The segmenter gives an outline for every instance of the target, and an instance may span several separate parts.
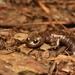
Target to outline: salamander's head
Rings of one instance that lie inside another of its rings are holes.
[[[31,48],[33,48],[41,46],[44,42],[44,38],[40,35],[36,34],[38,35],[34,35],[31,37],[27,38],[26,43],[27,46]]]

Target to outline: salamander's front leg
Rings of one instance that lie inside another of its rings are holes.
[[[56,49],[58,47],[60,43],[60,39],[55,39],[54,43],[55,41],[55,45],[50,48],[52,48]]]

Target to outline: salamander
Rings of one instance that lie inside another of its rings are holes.
[[[45,32],[41,32],[32,36],[33,37],[27,38],[27,40],[26,45],[31,48],[35,48],[40,46],[44,43],[48,43],[56,41],[57,42],[55,47],[59,46],[60,43],[62,43],[68,47],[68,49],[72,50],[72,51],[75,56],[75,36],[71,34],[67,33],[63,31],[43,31]]]

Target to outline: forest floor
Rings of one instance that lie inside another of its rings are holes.
[[[26,42],[25,42],[27,38],[33,36],[36,32],[36,34],[39,33],[46,31],[46,30],[51,31],[55,30],[58,31],[64,31],[67,35],[73,34],[71,35],[75,36],[75,0],[26,0],[28,1],[22,0],[7,0],[3,1],[1,0],[0,3],[0,75],[75,75],[75,55],[72,55],[72,51],[68,49],[64,44],[63,46],[61,42],[60,45],[60,46],[55,49],[50,47],[55,43],[57,42],[53,42],[51,43],[52,45],[44,43],[40,47],[36,48],[29,48],[26,44]]]

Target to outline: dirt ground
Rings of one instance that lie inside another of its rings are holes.
[[[65,43],[63,44],[59,42],[59,46],[54,49],[54,47],[56,43],[56,40],[55,42],[45,43],[45,42],[41,45],[39,47],[33,48],[34,47],[30,48],[31,47],[27,46],[26,42],[27,38],[32,36],[36,34],[40,34],[42,32],[44,35],[45,33],[45,31],[50,31],[50,33],[52,33],[51,31],[55,31],[56,29],[56,33],[58,31],[63,32],[61,31],[65,32],[66,36],[71,37],[69,36],[73,35],[71,36],[75,38],[75,0],[0,0],[0,75],[75,75],[75,55],[73,55],[71,50],[65,45]],[[75,40],[74,41],[72,44],[74,44],[72,47],[75,45]],[[46,35],[47,37],[47,34]],[[35,42],[36,44],[36,41]],[[68,43],[67,44],[68,46]]]

